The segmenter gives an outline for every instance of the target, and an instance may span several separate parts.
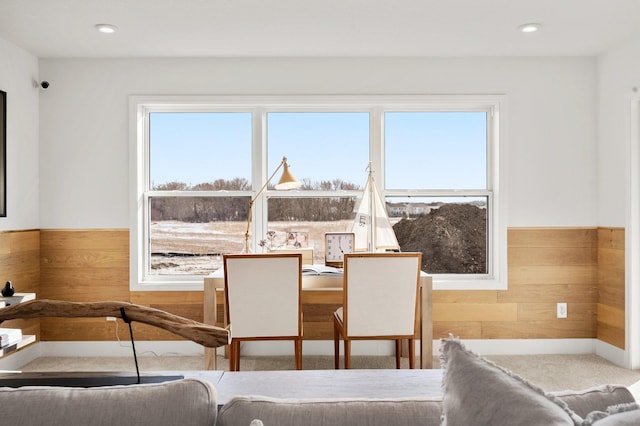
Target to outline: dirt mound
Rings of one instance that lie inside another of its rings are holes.
[[[469,204],[445,204],[425,215],[415,218],[403,219],[393,226],[398,241],[402,252],[418,251],[423,253],[423,270],[429,273],[487,273],[486,256],[487,243],[486,226],[486,209]]]

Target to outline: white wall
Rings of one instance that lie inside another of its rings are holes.
[[[625,293],[626,335],[624,361],[628,368],[640,368],[640,291],[638,284],[640,276],[640,157],[640,38],[636,38],[607,52],[598,59],[598,188],[601,198],[598,214],[599,223],[604,226],[622,226],[626,227],[625,238],[625,274],[626,286]]]
[[[321,59],[48,59],[40,60],[40,75],[52,85],[41,97],[40,132],[41,166],[41,228],[128,228],[128,95],[185,94],[508,94],[508,133],[504,141],[508,149],[508,226],[593,226],[597,225],[596,160],[596,64],[593,58],[426,58],[360,59],[325,58]]]
[[[640,90],[640,39],[636,39],[609,51],[600,57],[597,64],[598,86],[598,189],[600,196],[598,215],[599,224],[603,226],[617,226],[624,227],[627,212],[626,197],[627,144],[629,140],[629,116],[631,100],[640,96],[633,88]]]
[[[38,203],[39,187],[39,164],[38,143],[39,121],[38,116],[39,92],[37,84],[38,78],[38,59],[34,56],[10,43],[0,39],[0,89],[7,93],[7,218],[0,218],[0,230],[39,229]]]

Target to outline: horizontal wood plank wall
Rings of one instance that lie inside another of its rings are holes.
[[[504,291],[434,291],[433,304],[434,338],[446,337],[449,333],[468,339],[565,338],[594,338],[599,330],[596,319],[598,290],[598,230],[594,228],[511,228],[508,232],[508,269],[509,289]],[[202,321],[203,292],[129,292],[129,230],[104,230],[41,230],[41,297],[77,301],[121,300],[162,309],[175,314]],[[42,319],[41,330],[43,340],[115,340],[115,324],[99,319]],[[331,314],[340,303],[339,293],[319,292],[312,299],[303,300],[305,338],[329,340],[333,338]],[[168,340],[181,338],[153,327],[134,323],[135,338],[139,340]],[[559,301],[568,303],[568,319],[556,319],[556,305]],[[614,301],[602,303],[604,309],[619,306],[620,294],[612,294]],[[127,330],[120,321],[120,339],[128,339]]]
[[[40,234],[38,230],[26,230],[24,231],[9,231],[0,233],[0,277],[0,283],[3,288],[7,280],[11,281],[17,293],[36,293],[36,297],[40,297]],[[10,328],[20,328],[25,335],[35,335],[38,341],[41,335],[40,320],[36,319],[30,320],[12,320],[3,322],[1,327]]]
[[[597,338],[619,348],[625,349],[625,235],[624,228],[598,228],[598,301],[597,310],[598,314],[597,321]]]
[[[468,339],[592,338],[596,336],[597,266],[596,238],[598,231],[594,228],[510,228],[508,232],[508,291],[433,291],[433,306],[434,338],[444,338],[450,334]],[[568,319],[556,319],[556,306],[557,302],[566,302],[568,306]]]
[[[152,307],[196,320],[202,321],[203,292],[130,292],[129,287],[129,230],[116,229],[66,230],[41,230],[41,298],[80,302],[103,301],[124,301]],[[102,318],[46,318],[41,320],[42,340],[53,341],[103,341],[116,340],[116,332],[121,340],[129,340],[128,327],[119,319],[117,325]],[[134,336],[136,340],[181,340],[181,337],[152,326],[133,322]]]

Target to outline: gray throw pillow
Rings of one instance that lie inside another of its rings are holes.
[[[624,404],[635,403],[635,399],[632,393],[625,386],[612,384],[604,384],[581,390],[568,390],[549,392],[554,396],[566,403],[569,408],[579,416],[585,418],[592,412],[604,411],[613,406]]]
[[[636,426],[640,424],[640,410],[636,403],[628,403],[608,407],[606,412],[596,411],[590,413],[585,420],[583,424],[585,426],[593,425],[596,426],[628,426]]]
[[[442,339],[441,352],[441,360],[444,371],[443,380],[443,410],[442,425],[451,426],[498,426],[502,425],[517,426],[544,426],[581,424],[582,419],[576,415],[561,401],[554,396],[545,394],[542,390],[530,384],[523,379],[510,373],[491,362],[466,349],[462,343],[455,338]]]

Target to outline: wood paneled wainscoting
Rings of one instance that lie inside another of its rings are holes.
[[[3,287],[6,281],[11,281],[17,293],[38,293],[40,282],[40,230],[26,230],[24,231],[10,231],[0,233],[0,283]],[[36,335],[36,341],[40,339],[40,322],[37,318],[29,320],[11,320],[3,322],[1,326],[5,328],[20,328],[24,335]]]
[[[620,348],[624,348],[624,230],[615,228],[511,228],[508,232],[508,291],[433,291],[434,338],[445,337],[450,333],[468,339],[599,338]],[[199,291],[175,292],[130,292],[129,287],[129,231],[121,229],[86,230],[41,230],[39,235],[40,249],[40,285],[37,297],[74,301],[120,300],[161,309],[202,322],[203,293]],[[115,340],[115,325],[102,319],[60,319],[41,319],[41,339],[52,341],[93,340]],[[303,302],[305,339],[332,340],[331,314],[341,301],[338,293],[328,292]],[[181,338],[153,327],[134,323],[136,340],[172,340]],[[567,302],[568,319],[556,319],[557,302]],[[120,327],[121,339],[129,338],[126,328]]]
[[[508,232],[508,291],[434,291],[433,302],[434,337],[446,337],[449,333],[470,339],[596,338],[597,266],[597,254],[596,250],[597,230],[593,228],[510,228]],[[566,302],[568,306],[568,316],[565,320],[556,318],[556,306],[557,302]]]
[[[129,230],[113,229],[66,230],[41,230],[41,272],[42,282],[39,297],[53,299],[80,302],[87,301],[124,301],[156,308],[199,321],[203,321],[203,292],[131,292],[129,288]],[[102,318],[43,318],[41,322],[42,340],[51,341],[109,341],[116,340],[116,326]],[[134,322],[132,324],[136,340],[183,340],[179,336],[149,325]],[[118,330],[120,339],[129,340],[128,328],[120,326]]]
[[[624,349],[625,343],[625,233],[623,228],[598,228],[598,271],[597,338],[619,348]]]

